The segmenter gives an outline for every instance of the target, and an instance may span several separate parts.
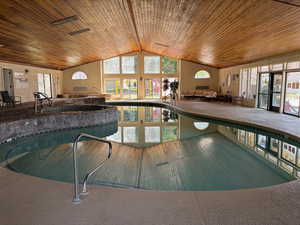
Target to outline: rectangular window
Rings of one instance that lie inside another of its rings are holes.
[[[248,84],[248,95],[247,93],[248,98],[252,99],[256,98],[257,83],[257,79],[258,73],[257,67],[255,67],[250,69],[250,73],[249,80],[250,80]]]
[[[138,107],[134,106],[124,106],[123,108],[124,116],[124,120],[122,121],[127,122],[137,122],[138,120]]]
[[[172,141],[178,140],[177,139],[177,126],[166,126],[162,127],[162,138],[163,142]]]
[[[281,145],[281,141],[280,141],[277,139],[271,138],[270,141],[270,150],[273,155],[277,156],[279,151],[280,151]]]
[[[239,128],[238,133],[238,141],[243,144],[246,144],[246,131],[244,130],[240,130]]]
[[[269,70],[269,66],[267,65],[263,66],[260,67],[260,72],[268,72]]]
[[[159,74],[160,72],[160,56],[144,56],[144,73],[147,74]]]
[[[145,122],[160,122],[161,120],[161,110],[160,108],[152,107],[145,107]]]
[[[137,66],[137,57],[135,56],[123,56],[121,57],[122,69],[122,74],[136,74]]]
[[[245,97],[246,99],[247,95],[247,90],[248,74],[248,69],[243,69],[242,71],[241,69],[240,78],[240,96]]]
[[[244,97],[245,98],[254,99],[256,98],[257,82],[258,72],[258,68],[256,67],[252,67],[254,68],[242,69],[240,72],[240,96]]]
[[[284,142],[283,145],[282,153],[281,157],[289,162],[293,164],[296,164],[296,160],[297,150],[296,146],[294,146]]]
[[[153,79],[145,79],[145,84],[144,82],[145,88],[145,98],[156,99],[156,98],[160,98],[161,86],[161,80],[160,78],[157,78]]]
[[[163,57],[162,58],[162,73],[165,74],[176,74],[177,72],[177,59],[171,58],[165,56]]]
[[[287,68],[288,70],[295,69],[299,69],[300,67],[300,61],[295,61],[293,62],[288,62],[287,64]]]
[[[267,147],[267,136],[261,135],[259,134],[257,137],[257,145],[261,148],[266,149]]]
[[[125,99],[137,99],[138,90],[136,89],[138,88],[137,83],[137,79],[124,79],[123,81],[122,98]]]
[[[38,76],[38,91],[43,93],[47,95],[48,97],[52,98],[52,83],[51,74],[43,73],[39,73],[37,74]]]
[[[274,64],[271,66],[272,70],[273,71],[282,71],[283,69],[283,64]]]
[[[255,134],[251,132],[247,132],[247,145],[250,147],[254,147],[255,145]]]
[[[160,143],[160,127],[145,127],[145,142],[148,143]]]
[[[120,74],[120,59],[119,57],[115,57],[113,58],[107,59],[103,61],[103,66],[104,74]]]
[[[38,91],[44,93],[45,93],[44,82],[44,77],[42,73],[38,73],[37,76],[38,74]]]
[[[299,86],[300,80],[300,72],[288,72],[287,75],[286,86],[286,90],[284,106],[284,112],[290,114],[295,115],[299,115],[300,94],[300,84]]]
[[[113,96],[120,96],[120,79],[105,79],[105,91],[107,94],[111,94]]]
[[[138,141],[138,128],[136,127],[123,127],[123,142],[126,143],[137,143]]]

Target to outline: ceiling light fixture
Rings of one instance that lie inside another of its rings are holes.
[[[77,31],[70,32],[69,35],[73,36],[79,34],[90,31],[90,29],[88,28],[84,28],[86,29],[82,29]]]
[[[278,2],[279,3],[288,5],[296,7],[300,7],[300,4],[298,4],[284,0],[273,0],[271,1]]]
[[[75,15],[72,16],[63,18],[64,19],[59,19],[52,22],[51,24],[54,25],[59,25],[69,22],[75,21],[79,18]]]
[[[4,47],[4,44],[0,44],[0,48]]]

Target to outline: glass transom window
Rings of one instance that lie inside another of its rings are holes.
[[[104,69],[104,74],[120,74],[120,59],[119,57],[115,57],[113,58],[107,59],[103,61],[103,67],[104,65],[103,71]]]
[[[160,56],[144,56],[144,73],[147,74],[159,74],[160,72]]]

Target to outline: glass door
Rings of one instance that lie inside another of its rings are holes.
[[[283,77],[281,73],[275,74],[272,73],[271,76],[270,97],[271,97],[270,102],[270,111],[280,112],[281,100],[282,82]]]
[[[259,92],[258,107],[264,109],[271,111],[279,112],[280,110],[281,102],[282,82],[283,77],[281,73],[261,73],[259,77]]]
[[[269,108],[269,104],[270,94],[269,90],[270,82],[270,74],[268,73],[261,73],[259,77],[259,91],[258,96],[259,94],[258,103],[258,107],[264,109],[268,110]]]

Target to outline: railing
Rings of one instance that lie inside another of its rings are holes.
[[[47,94],[40,92],[34,92],[33,95],[34,95],[35,103],[34,110],[35,108],[35,113],[39,113],[42,112],[43,108],[43,105],[46,101],[49,107],[50,106],[52,105],[52,101],[47,95]]]
[[[81,194],[84,195],[88,194],[87,187],[87,182],[90,176],[95,173],[98,169],[102,167],[105,162],[111,157],[112,153],[112,146],[111,142],[103,140],[99,138],[88,134],[82,133],[75,139],[75,141],[73,145],[73,156],[74,176],[74,196],[73,203],[78,204],[80,203],[80,196]],[[87,174],[84,179],[83,186],[83,188],[81,192],[79,192],[79,181],[78,177],[77,158],[76,154],[77,148],[77,144],[82,137],[85,137],[91,139],[96,140],[100,142],[107,143],[109,146],[109,150],[107,158],[101,162],[98,166],[89,172]]]

